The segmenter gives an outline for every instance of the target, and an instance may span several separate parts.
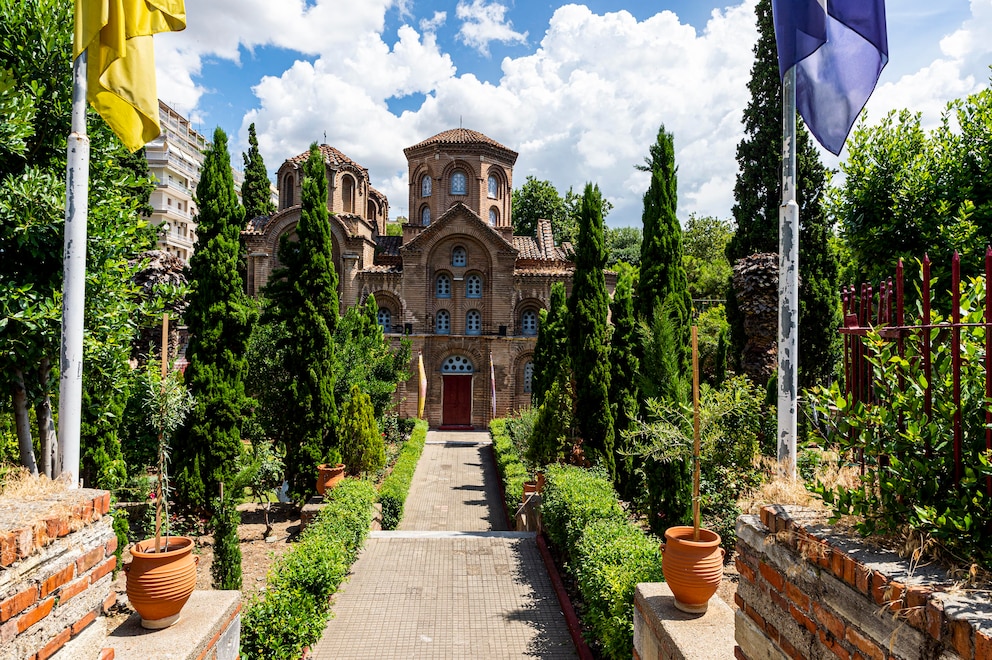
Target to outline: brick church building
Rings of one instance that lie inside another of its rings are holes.
[[[493,414],[492,392],[494,388],[496,417],[529,404],[539,310],[547,308],[552,282],[561,281],[569,291],[574,267],[563,248],[554,244],[550,223],[541,220],[534,237],[513,235],[511,199],[513,167],[519,154],[478,132],[462,128],[444,131],[404,150],[408,164],[410,217],[401,236],[387,236],[388,200],[370,185],[368,170],[329,145],[320,145],[326,168],[334,263],[338,274],[342,311],[375,295],[380,326],[397,341],[404,334],[412,341],[411,381],[400,384],[397,392],[398,412],[405,417],[417,415],[417,355],[422,354],[429,383],[425,414],[432,426],[485,428]],[[272,216],[252,219],[244,233],[248,249],[248,288],[256,295],[278,265],[279,236],[293,232],[301,212],[302,168],[308,152],[287,160],[278,170],[279,208]]]

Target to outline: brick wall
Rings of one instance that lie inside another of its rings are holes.
[[[945,659],[982,660],[992,658],[992,607],[987,594],[959,589],[946,573],[933,567],[912,566],[895,553],[867,545],[850,536],[837,534],[810,511],[794,507],[764,506],[760,517],[742,516],[737,523],[739,583],[736,598],[736,657],[740,660],[772,658],[839,658],[846,660]]]
[[[105,490],[77,489],[37,498],[0,499],[0,660],[45,660],[85,629],[114,602],[111,586],[117,542],[108,513],[111,496]]]

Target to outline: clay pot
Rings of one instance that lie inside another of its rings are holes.
[[[538,487],[538,483],[535,481],[528,481],[523,484],[522,502],[526,502],[529,496],[539,493]]]
[[[194,542],[190,537],[173,537],[161,538],[162,552],[155,553],[155,538],[138,542],[131,548],[132,562],[125,566],[126,578],[126,591],[131,604],[141,617],[142,628],[157,629],[168,627],[179,620],[181,610],[194,590],[196,582],[196,567],[200,558],[192,555]]]
[[[693,541],[693,526],[677,526],[665,530],[666,543],[660,545],[663,556],[662,566],[665,579],[672,591],[675,598],[675,605],[679,610],[689,613],[704,613],[707,609],[709,600],[717,591],[723,575],[723,559],[725,552],[720,546],[720,536],[711,530],[699,529],[699,541]]]
[[[542,494],[545,485],[546,479],[544,471],[537,471],[535,475],[536,476],[537,492]]]
[[[344,478],[345,464],[339,463],[335,465],[323,464],[318,465],[317,491],[320,495],[324,495],[326,491],[334,489]]]

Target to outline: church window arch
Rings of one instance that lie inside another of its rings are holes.
[[[377,322],[384,333],[390,333],[392,330],[392,316],[391,312],[388,308],[382,307],[378,309],[377,318]]]
[[[288,208],[294,205],[294,200],[295,178],[291,172],[285,176],[283,184],[283,208]]]
[[[432,177],[428,174],[421,177],[421,197],[430,197],[432,193]]]
[[[521,315],[521,331],[523,335],[530,336],[537,335],[538,331],[538,315],[536,310],[532,308],[528,308],[523,311]]]
[[[426,226],[430,225],[431,221],[431,215],[430,206],[424,205],[421,210],[421,222],[422,226]]]
[[[489,224],[494,227],[498,224],[499,218],[499,210],[495,207],[491,207],[488,212]]]
[[[465,281],[465,294],[466,298],[473,298],[477,299],[482,297],[482,286],[483,282],[481,276],[477,274],[470,274]]]
[[[498,195],[499,187],[499,183],[498,178],[494,175],[490,174],[488,178],[487,184],[488,198],[496,198]]]
[[[463,267],[467,265],[467,254],[466,249],[462,246],[457,246],[452,249],[451,265],[454,267]]]
[[[461,355],[452,355],[445,360],[441,366],[441,373],[452,374],[470,374],[474,372],[474,366],[471,360]]]
[[[450,313],[446,310],[442,309],[437,312],[435,322],[435,334],[450,334]]]
[[[473,309],[466,312],[466,335],[480,335],[482,326],[482,317],[479,310]]]
[[[450,183],[450,194],[455,195],[467,195],[467,178],[464,172],[458,170],[451,174]]]
[[[342,188],[343,210],[346,213],[354,213],[355,199],[355,181],[353,177],[347,174],[342,177]]]
[[[523,393],[532,393],[534,365],[533,361],[529,361],[524,365],[523,374]]]
[[[452,281],[450,276],[446,273],[442,273],[437,276],[435,283],[435,298],[451,298],[451,289]]]

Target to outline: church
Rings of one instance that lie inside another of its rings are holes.
[[[428,384],[425,415],[433,428],[486,428],[490,419],[529,405],[539,311],[548,308],[551,284],[562,281],[570,292],[574,266],[569,259],[569,245],[555,246],[549,221],[541,220],[533,237],[512,234],[512,174],[518,153],[479,132],[459,127],[440,133],[407,148],[409,221],[403,225],[403,236],[386,236],[389,200],[370,185],[369,171],[332,146],[320,145],[326,168],[334,263],[337,270],[342,311],[375,295],[380,326],[396,344],[403,335],[412,342],[411,380],[399,385],[396,396],[398,414],[409,417],[417,415],[418,383],[417,355],[423,358]],[[256,296],[277,267],[280,236],[293,232],[301,214],[302,171],[308,152],[286,160],[277,172],[278,210],[270,216],[252,219],[243,233],[248,247],[248,290]]]

